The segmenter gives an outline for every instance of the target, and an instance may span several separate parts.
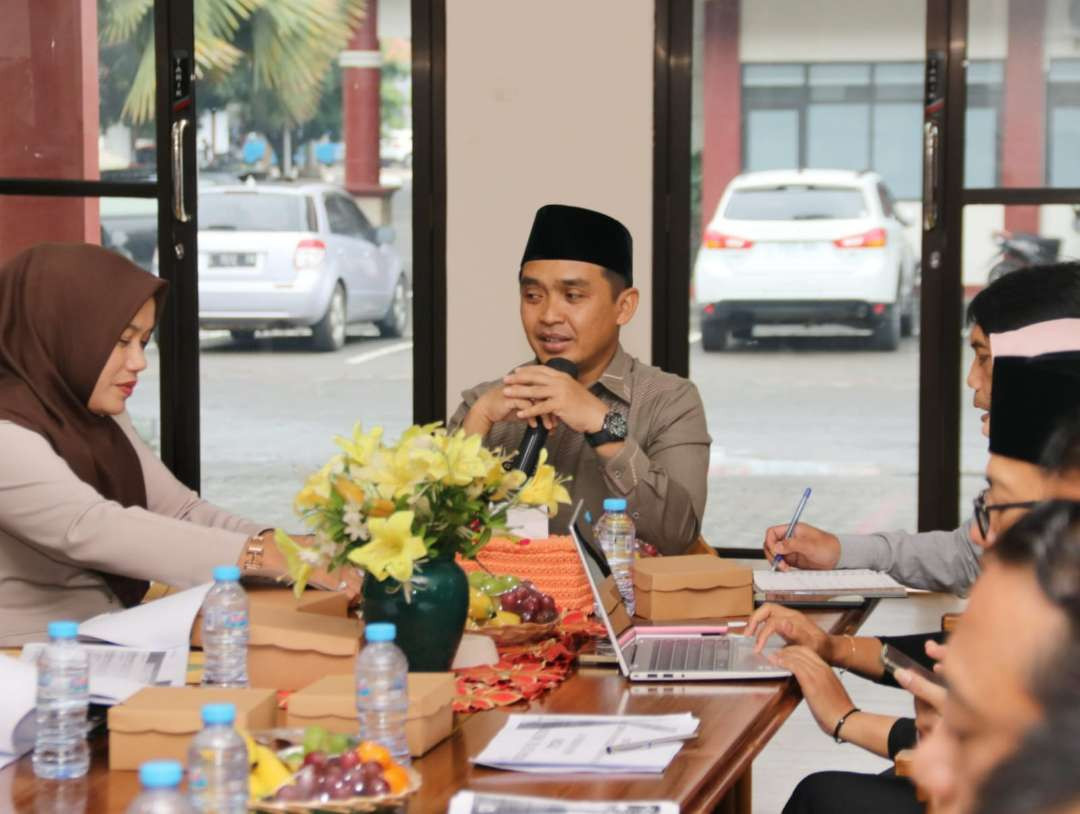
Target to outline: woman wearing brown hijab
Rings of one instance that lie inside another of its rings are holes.
[[[209,581],[214,565],[251,561],[250,550],[261,550],[261,567],[246,573],[272,577],[284,573],[283,560],[262,525],[234,516],[204,501],[177,481],[135,433],[124,407],[146,363],[144,353],[164,300],[166,284],[123,258],[99,247],[81,244],[42,244],[17,255],[0,269],[0,646],[42,638],[49,620],[85,618],[140,601],[150,579],[183,588]]]

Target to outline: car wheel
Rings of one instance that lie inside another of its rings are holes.
[[[254,343],[255,339],[255,330],[230,330],[230,335],[233,341],[238,344],[246,345]]]
[[[702,322],[702,346],[705,351],[710,352],[716,352],[725,350],[728,346],[730,333],[728,324],[722,320],[715,319]]]
[[[901,333],[902,337],[911,337],[918,336],[921,328],[921,304],[919,296],[913,291],[910,291],[908,295],[908,306],[901,318]]]
[[[344,346],[346,337],[346,298],[343,285],[339,282],[335,287],[326,311],[323,317],[312,327],[312,345],[316,350],[325,351],[335,351],[340,349]]]
[[[901,310],[900,303],[887,306],[881,322],[876,325],[871,340],[871,344],[876,350],[894,351],[899,348],[901,336]]]
[[[401,276],[395,286],[392,299],[386,314],[382,319],[376,322],[376,326],[381,336],[386,337],[401,337],[406,333],[409,321],[409,301],[405,278]]]

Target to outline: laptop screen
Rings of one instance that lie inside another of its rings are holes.
[[[583,503],[579,503],[571,519],[570,526],[571,534],[593,591],[594,599],[603,611],[603,620],[609,631],[609,637],[621,639],[633,624],[612,576],[610,568],[602,552],[593,541],[591,530],[578,519]]]

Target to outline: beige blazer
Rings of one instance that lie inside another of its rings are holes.
[[[77,477],[44,437],[10,422],[0,421],[0,647],[44,638],[48,622],[60,619],[82,620],[120,606],[98,571],[103,571],[187,588],[210,580],[214,565],[236,563],[244,541],[264,527],[212,506],[178,481],[136,434],[126,414],[116,418],[137,451],[145,478],[148,508],[126,508],[106,499]]]

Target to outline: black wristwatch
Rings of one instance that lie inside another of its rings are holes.
[[[605,444],[625,440],[628,432],[628,426],[626,417],[615,409],[605,415],[601,429],[594,433],[584,433],[585,439],[590,446],[595,447]]]

